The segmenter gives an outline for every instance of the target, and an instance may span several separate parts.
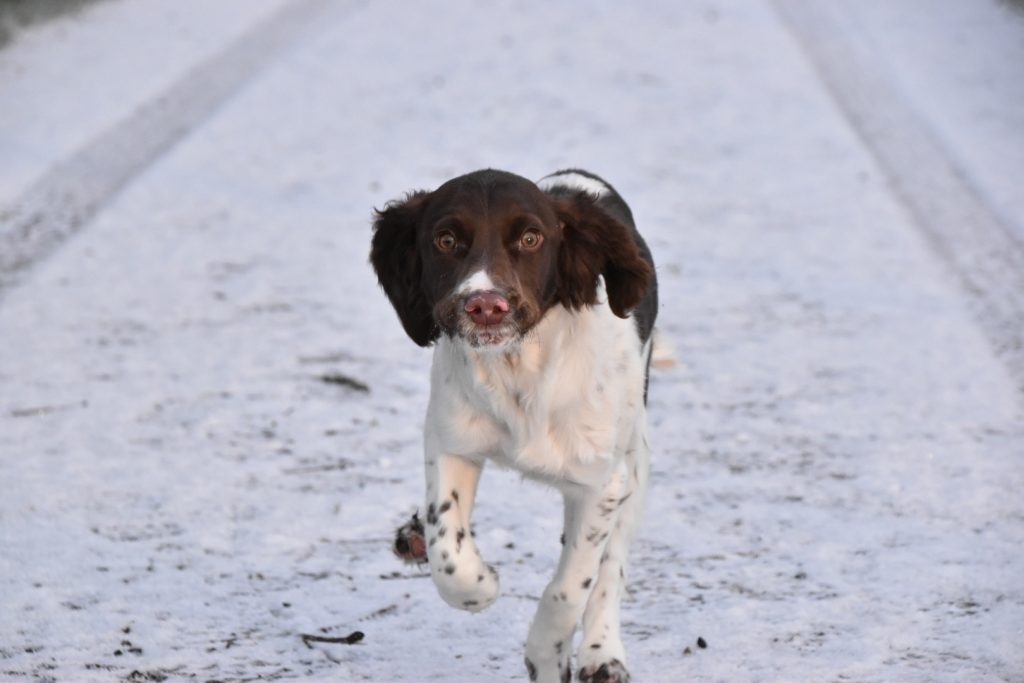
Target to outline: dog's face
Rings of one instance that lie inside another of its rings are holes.
[[[433,192],[417,192],[377,213],[371,252],[372,264],[407,333],[418,345],[428,345],[441,333],[476,348],[502,349],[521,340],[554,304],[576,309],[596,302],[598,275],[605,275],[609,303],[616,314],[625,317],[642,297],[651,269],[641,257],[627,227],[599,208],[593,197],[583,192],[547,194],[527,179],[509,173],[487,170],[471,173],[448,181]]]
[[[422,283],[428,300],[433,302],[433,317],[443,333],[477,347],[500,347],[517,340],[534,326],[555,300],[557,256],[562,237],[559,223],[549,198],[533,184],[515,177],[484,177],[474,174],[449,181],[436,190],[425,208],[417,238],[423,272]]]

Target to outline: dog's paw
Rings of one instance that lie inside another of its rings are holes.
[[[410,521],[399,527],[396,531],[393,547],[394,554],[408,564],[421,564],[427,561],[427,550],[426,546],[424,528],[415,512]]]
[[[569,659],[561,656],[555,662],[546,662],[536,665],[527,655],[525,662],[529,679],[533,683],[539,683],[550,681],[553,683],[571,683],[571,663]]]
[[[500,593],[500,584],[497,571],[493,566],[484,564],[478,560],[474,563],[457,565],[449,561],[442,561],[433,569],[434,581],[442,598],[452,607],[472,612],[479,612],[493,604]]]
[[[611,659],[610,661],[597,665],[586,666],[579,671],[578,680],[582,683],[629,683],[631,677],[622,662],[617,659]]]

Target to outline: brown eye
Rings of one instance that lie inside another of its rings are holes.
[[[457,246],[458,242],[454,234],[446,231],[441,233],[435,237],[435,244],[440,251],[445,252],[452,252]]]
[[[537,249],[543,241],[543,236],[536,230],[531,229],[524,232],[520,239],[520,244],[522,249],[529,251]]]

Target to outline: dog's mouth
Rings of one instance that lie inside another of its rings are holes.
[[[519,342],[532,326],[535,316],[530,314],[534,307],[517,294],[511,293],[499,303],[488,301],[483,302],[484,311],[473,302],[474,295],[450,297],[435,308],[435,317],[440,328],[451,338],[464,343],[471,348],[486,350],[501,349]]]
[[[480,325],[467,320],[460,327],[458,336],[464,340],[470,346],[476,348],[499,347],[518,340],[520,335],[518,326],[512,322],[506,322],[496,325]]]

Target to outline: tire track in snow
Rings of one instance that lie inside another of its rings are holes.
[[[800,0],[774,0],[779,14],[817,71],[827,89],[864,145],[869,149],[889,183],[931,247],[945,263],[968,294],[972,310],[998,356],[1005,363],[1018,390],[1024,393],[1024,250],[1007,225],[1003,224],[975,187],[969,175],[954,162],[928,124],[927,119],[916,112],[904,96],[885,76],[887,67],[866,42],[849,35],[850,21],[836,15],[837,4]]]
[[[0,293],[18,282],[25,271],[86,225],[119,191],[210,116],[261,71],[270,66],[283,51],[296,42],[329,7],[340,7],[329,0],[296,0],[281,7],[209,59],[187,70],[176,82],[70,156],[56,164],[0,214]],[[348,9],[353,3],[347,2],[340,6]]]

